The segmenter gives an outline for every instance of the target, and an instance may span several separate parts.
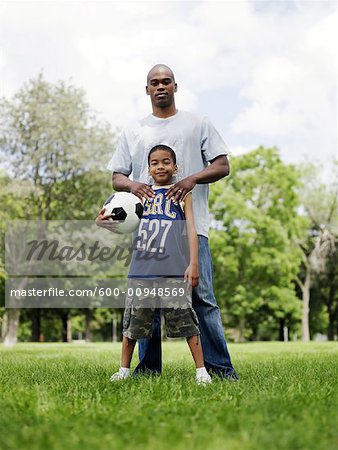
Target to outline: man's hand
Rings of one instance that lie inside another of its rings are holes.
[[[114,221],[111,217],[104,217],[105,209],[104,207],[99,213],[95,221],[96,225],[100,227],[104,228],[112,232],[117,232],[119,222],[118,221]]]
[[[190,264],[186,270],[184,276],[184,281],[189,283],[192,287],[193,288],[197,287],[199,283],[199,278],[198,265],[192,265]]]
[[[174,197],[175,201],[181,201],[184,199],[188,192],[192,191],[196,184],[196,182],[193,176],[189,176],[176,183],[171,187],[169,189],[166,194],[167,198],[169,198]]]
[[[112,176],[112,183],[113,187],[116,191],[120,191],[129,192],[135,195],[143,202],[144,198],[145,199],[149,200],[155,197],[155,194],[151,187],[146,184],[131,180],[125,175],[121,173],[114,172]]]
[[[130,187],[130,192],[135,195],[143,202],[144,198],[145,199],[149,200],[155,197],[155,194],[151,187],[146,184],[135,181],[132,181]]]

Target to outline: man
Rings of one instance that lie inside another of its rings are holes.
[[[168,197],[174,197],[176,201],[183,200],[188,192],[192,190],[193,198],[194,219],[198,238],[198,265],[200,277],[198,286],[193,291],[192,300],[199,322],[205,366],[209,373],[225,378],[238,379],[230,359],[223,331],[219,309],[213,292],[211,255],[208,243],[209,218],[208,201],[208,183],[215,182],[229,174],[226,145],[209,120],[190,113],[177,110],[175,104],[175,95],[177,87],[172,69],[162,64],[157,64],[148,72],[146,92],[150,97],[152,108],[152,114],[136,123],[132,124],[124,129],[114,154],[108,166],[113,173],[112,177],[113,187],[116,191],[128,191],[141,198],[154,198],[154,193],[149,185],[147,157],[150,149],[157,144],[163,144],[172,147],[176,153],[178,170],[177,181],[168,191]],[[161,320],[159,311],[154,321],[152,338],[139,340],[139,362],[135,373],[147,371],[158,373],[162,371],[161,352]],[[110,225],[98,216],[97,224],[109,229]]]

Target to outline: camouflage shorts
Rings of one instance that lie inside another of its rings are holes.
[[[166,335],[171,338],[200,335],[197,316],[192,307],[191,294],[187,288],[184,295],[179,297],[173,296],[164,296],[158,295],[149,297],[144,295],[132,296],[127,295],[123,321],[123,335],[132,339],[150,338],[152,334],[152,325],[155,317],[156,311],[160,306],[163,311],[165,321]],[[128,282],[128,286],[139,287],[140,292],[144,293],[144,288],[153,289],[157,292],[159,287],[165,286],[171,289],[179,286],[183,286],[182,282],[174,279],[165,281],[156,279],[158,280],[140,280]]]

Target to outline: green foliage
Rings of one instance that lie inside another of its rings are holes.
[[[282,162],[277,149],[267,149],[262,147],[247,154],[231,159],[231,176],[211,186],[211,210],[218,228],[212,231],[210,242],[213,253],[215,288],[218,299],[225,308],[229,325],[240,327],[243,335],[245,325],[250,327],[252,338],[259,338],[259,323],[271,314],[276,320],[285,319],[290,327],[300,316],[300,303],[295,294],[293,281],[297,274],[302,255],[296,243],[305,232],[307,223],[298,215],[299,201],[296,188],[299,184],[299,175],[295,167]]]
[[[84,91],[62,81],[55,84],[49,83],[40,75],[35,79],[29,80],[12,99],[0,99],[0,154],[6,161],[7,173],[0,175],[1,200],[2,206],[0,213],[1,224],[0,237],[3,241],[6,223],[12,219],[30,220],[83,219],[94,220],[104,200],[111,192],[111,180],[108,172],[103,172],[107,159],[113,150],[115,139],[109,124],[101,119],[86,103]],[[5,274],[4,263],[4,247],[2,244],[0,256],[0,288],[3,299]],[[27,333],[21,329],[19,334],[23,339],[27,339]],[[55,329],[53,338],[60,335],[59,330]]]
[[[0,103],[0,152],[6,157],[8,166],[13,179],[12,190],[16,187],[14,182],[26,180],[26,191],[29,196],[29,205],[32,210],[27,214],[28,218],[51,219],[70,218],[70,209],[77,210],[76,203],[72,205],[67,200],[83,199],[92,206],[98,202],[97,194],[99,189],[108,184],[109,174],[105,179],[99,171],[103,169],[108,157],[112,152],[114,144],[114,136],[108,124],[96,116],[86,103],[83,90],[62,82],[55,84],[47,83],[40,74],[36,79],[31,80],[10,100],[2,99]]]

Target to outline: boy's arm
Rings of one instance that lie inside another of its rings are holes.
[[[185,199],[185,205],[184,209],[186,220],[186,224],[188,237],[190,258],[190,262],[188,267],[185,273],[185,278],[193,288],[197,286],[199,282],[198,263],[198,240],[197,235],[194,224],[193,212],[192,201],[192,196],[190,192]]]

